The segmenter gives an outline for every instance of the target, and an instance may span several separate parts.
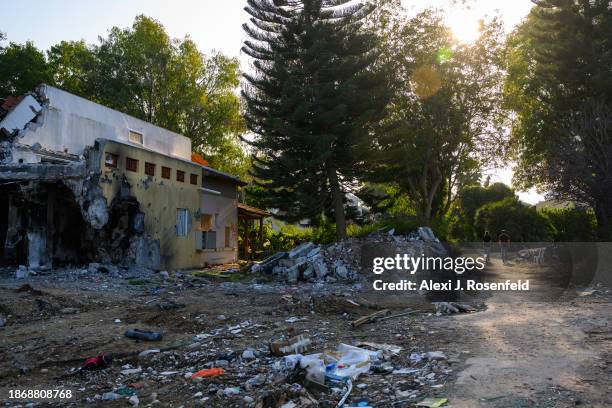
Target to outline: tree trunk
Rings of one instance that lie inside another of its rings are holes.
[[[327,172],[331,190],[334,209],[334,215],[336,226],[336,235],[338,242],[346,238],[346,223],[344,210],[343,195],[340,185],[337,170],[334,166],[327,165]]]
[[[612,204],[606,202],[603,203],[595,209],[595,214],[597,222],[598,240],[604,242],[608,242],[612,241]]]

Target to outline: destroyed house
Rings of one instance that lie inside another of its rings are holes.
[[[126,266],[137,265],[155,270],[196,268],[208,264],[233,262],[237,261],[238,188],[245,184],[236,178],[192,160],[191,142],[189,138],[50,86],[42,85],[36,91],[19,98],[7,98],[0,107],[0,259],[4,264],[25,265],[32,269],[90,262],[110,262]]]

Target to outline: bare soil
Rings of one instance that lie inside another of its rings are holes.
[[[274,376],[274,364],[280,360],[267,352],[269,340],[302,334],[313,339],[313,351],[332,349],[339,343],[358,344],[364,341],[402,346],[402,353],[389,359],[395,368],[416,368],[432,377],[371,373],[358,378],[348,403],[354,405],[363,397],[374,407],[412,407],[427,397],[447,397],[451,407],[612,407],[612,367],[611,294],[603,288],[584,294],[558,285],[554,269],[530,265],[504,265],[494,259],[488,279],[532,279],[531,292],[464,293],[462,301],[477,306],[482,312],[438,317],[428,300],[412,292],[395,295],[375,293],[359,285],[327,284],[305,284],[290,286],[274,283],[228,282],[186,274],[163,281],[159,278],[131,284],[93,275],[71,280],[56,279],[52,273],[21,280],[5,277],[0,280],[0,314],[8,320],[0,332],[0,400],[7,406],[25,405],[9,398],[9,390],[66,388],[76,393],[73,400],[47,402],[33,401],[35,406],[91,406],[120,407],[129,406],[125,395],[115,401],[101,401],[103,393],[125,391],[137,393],[141,406],[177,407],[182,406],[280,406],[290,400],[301,401],[297,406],[335,406],[342,392],[316,395],[290,388],[286,376]],[[350,321],[385,308],[395,315],[411,309],[415,314],[350,328]],[[228,362],[225,375],[195,383],[185,375],[220,362]],[[128,327],[164,331],[163,341],[151,343],[129,339],[123,335]],[[116,356],[113,363],[103,370],[75,372],[87,358],[102,353]],[[410,354],[441,350],[449,357],[445,362],[413,363]],[[242,360],[242,351],[251,348],[256,352],[257,360]],[[140,359],[137,354],[146,349],[159,349],[163,352]],[[143,368],[141,373],[121,375],[127,365]],[[263,374],[265,384],[249,386],[248,381]],[[237,396],[223,395],[227,387],[241,387]],[[314,397],[319,402],[307,404],[307,397]]]

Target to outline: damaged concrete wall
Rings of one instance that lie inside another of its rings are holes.
[[[25,263],[32,268],[42,268],[53,262],[77,262],[80,255],[88,260],[112,261],[143,266],[151,269],[197,267],[201,261],[196,251],[195,235],[191,229],[177,236],[177,209],[185,209],[192,219],[189,225],[199,225],[199,184],[201,180],[201,166],[191,163],[191,143],[188,138],[50,86],[42,85],[36,92],[26,95],[0,120],[0,193],[11,194],[2,203],[2,248],[3,261]],[[75,234],[68,232],[66,218],[55,211],[63,206],[69,208],[66,212],[79,225]],[[110,151],[121,160],[115,168],[105,166],[105,157]],[[152,176],[144,174],[145,163],[155,163],[157,173]],[[126,168],[127,156],[139,163],[135,172]],[[130,131],[142,134],[142,144],[130,141]],[[161,166],[172,168],[171,179],[162,179]],[[177,181],[177,170],[184,172],[184,182]],[[196,174],[197,183],[191,184],[191,174]],[[38,217],[33,214],[45,213],[47,218]]]
[[[14,110],[0,123],[0,127],[19,128],[18,142],[30,146],[38,143],[45,149],[80,155],[99,138],[111,139],[128,143],[130,130],[143,134],[143,147],[163,154],[191,160],[191,141],[186,137],[69,93],[44,84],[38,90],[40,104],[31,96],[24,98]],[[42,106],[40,113],[35,123],[22,114],[17,117],[14,112],[30,112]]]
[[[135,262],[151,268],[183,269],[201,266],[201,260],[196,248],[196,229],[200,224],[200,196],[201,166],[192,162],[177,159],[115,141],[109,140],[98,140],[90,153],[90,171],[99,177],[99,185],[107,202],[111,204],[111,224],[126,222],[132,223],[131,229],[142,229],[139,239],[130,241],[130,256],[135,256]],[[139,211],[131,210],[143,215],[134,215],[128,220],[119,221],[114,219],[112,208],[128,198],[133,198]],[[177,223],[177,212],[180,208],[186,210],[190,220],[189,229],[181,232]],[[108,238],[117,245],[122,241],[121,233],[116,233]],[[162,167],[169,168],[169,178],[162,177]],[[157,256],[161,264],[154,268],[152,264]],[[196,184],[191,183],[191,174],[197,176]],[[179,171],[183,172],[183,181],[177,180]],[[128,168],[128,158],[134,167]],[[154,175],[144,174],[146,170]],[[110,156],[111,162],[106,162]]]

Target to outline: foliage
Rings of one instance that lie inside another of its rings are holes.
[[[99,44],[90,46],[81,41],[72,42],[64,41],[51,47],[46,57],[29,42],[22,46],[11,43],[9,47],[0,49],[0,95],[17,94],[32,90],[37,85],[44,82],[189,137],[194,150],[204,155],[214,168],[244,177],[250,164],[238,136],[246,130],[240,111],[240,101],[235,92],[240,80],[239,61],[216,52],[208,56],[201,53],[189,36],[181,40],[170,38],[164,27],[156,20],[141,15],[137,16],[131,28],[112,27],[107,37],[100,37]]]
[[[319,244],[327,244],[335,241],[335,226],[329,223],[316,227],[308,227],[304,228],[291,224],[284,224],[274,227],[270,223],[264,224],[263,233],[264,244],[262,257],[266,257],[280,251],[288,251],[305,242],[313,242]],[[254,239],[258,233],[258,226],[253,226],[249,232]],[[242,240],[244,236],[244,230],[239,234],[240,244],[242,247]]]
[[[549,208],[539,210],[551,223],[554,231],[552,239],[557,242],[590,242],[596,239],[597,227],[595,215],[592,210],[580,208],[565,208],[561,209]]]
[[[370,208],[373,215],[385,214],[391,216],[405,215],[414,217],[415,213],[410,198],[404,193],[394,184],[372,183],[365,183],[356,195],[365,202]]]
[[[454,194],[464,186],[478,181],[482,164],[489,164],[501,154],[499,141],[503,133],[504,116],[500,106],[503,63],[502,29],[498,19],[481,26],[481,37],[473,44],[457,44],[439,14],[428,10],[405,22],[400,22],[393,35],[386,37],[385,60],[394,73],[393,96],[388,120],[377,130],[376,137],[368,148],[373,157],[367,177],[374,182],[394,181],[399,188],[410,197],[417,214],[424,224],[430,224],[433,217],[442,218],[455,200]]]
[[[475,228],[478,236],[482,236],[487,229],[494,239],[504,230],[510,235],[512,241],[517,242],[532,242],[545,241],[551,239],[553,232],[552,228],[547,218],[538,212],[535,207],[524,204],[515,197],[507,197],[505,199],[484,205],[477,210],[475,217]]]
[[[12,95],[21,95],[32,90],[41,83],[51,81],[51,72],[46,62],[44,54],[37,49],[32,42],[29,41],[22,45],[11,42],[5,47],[0,46],[0,98]]]
[[[508,76],[506,82],[506,105],[517,114],[512,129],[512,142],[519,165],[515,177],[517,183],[524,187],[535,186],[552,191],[555,198],[585,204],[593,208],[598,221],[599,239],[612,240],[612,169],[609,165],[612,159],[612,82],[609,69],[612,64],[612,11],[608,0],[576,1],[540,0],[532,10],[528,17],[508,39]]]
[[[254,59],[254,73],[245,75],[246,82],[242,93],[246,102],[246,117],[249,130],[257,136],[250,143],[256,150],[252,174],[260,185],[266,188],[267,207],[279,208],[284,219],[293,221],[305,218],[316,219],[331,208],[337,225],[337,238],[343,238],[345,234],[344,194],[354,178],[358,165],[357,147],[369,138],[368,125],[383,115],[386,102],[386,88],[384,75],[371,69],[377,57],[377,37],[363,26],[363,21],[372,11],[371,6],[349,0],[303,0],[288,2],[272,2],[265,0],[249,0],[246,10],[252,17],[251,24],[243,25],[248,38],[242,50]]]
[[[85,97],[89,96],[92,97],[96,94],[93,86],[93,82],[90,78],[96,70],[96,59],[94,54],[88,47],[83,40],[80,41],[62,41],[58,44],[52,46],[47,53],[48,64],[53,75],[52,84],[69,92]]]
[[[476,185],[470,186],[463,189],[458,193],[458,199],[455,208],[453,212],[456,216],[452,223],[451,231],[454,238],[470,241],[481,239],[474,227],[474,221],[477,210],[484,205],[490,203],[502,200],[506,198],[515,197],[514,191],[509,187],[502,183],[495,183],[487,187]]]

